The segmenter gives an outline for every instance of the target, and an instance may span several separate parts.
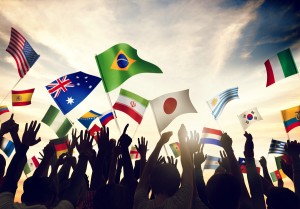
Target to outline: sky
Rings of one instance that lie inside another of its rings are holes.
[[[292,139],[299,139],[300,128],[296,128],[287,135],[283,125],[280,111],[300,104],[300,94],[296,91],[300,86],[300,75],[294,75],[266,88],[266,71],[263,62],[286,48],[291,48],[297,66],[300,66],[300,1],[260,0],[255,1],[229,0],[199,1],[195,0],[145,0],[77,1],[66,0],[63,4],[59,1],[15,0],[1,0],[0,5],[0,70],[1,100],[8,96],[2,103],[8,106],[11,111],[15,113],[15,119],[20,125],[21,134],[27,121],[42,119],[50,104],[55,105],[45,86],[61,76],[80,71],[96,76],[100,76],[94,56],[119,43],[128,43],[137,50],[139,57],[160,67],[162,74],[141,74],[131,77],[118,88],[108,93],[113,104],[116,100],[121,87],[150,100],[167,93],[188,89],[190,90],[190,98],[198,113],[185,114],[175,119],[165,130],[174,133],[169,143],[177,141],[177,132],[181,123],[185,124],[188,130],[195,130],[201,133],[203,127],[221,129],[232,137],[236,157],[243,157],[244,132],[237,117],[241,113],[256,106],[263,119],[246,129],[254,136],[255,156],[258,160],[262,156],[267,157],[271,173],[275,168],[274,156],[267,153],[272,138],[286,141],[288,136]],[[11,107],[10,91],[19,79],[15,61],[5,50],[9,42],[11,26],[23,34],[40,57],[28,73],[13,90],[35,89],[31,106]],[[137,144],[137,137],[145,136],[149,143],[149,151],[153,149],[159,137],[152,110],[148,107],[140,126],[124,113],[117,111],[118,121],[121,129],[129,122],[128,134],[134,136],[132,144]],[[110,104],[101,82],[87,98],[67,115],[77,129],[85,128],[76,120],[90,109],[100,113],[110,109]],[[212,116],[206,101],[225,90],[237,86],[239,90],[239,98],[228,103],[217,122]],[[52,139],[57,138],[54,132],[43,123],[39,134],[42,138],[42,142],[29,150],[28,157],[38,153]],[[204,149],[205,154],[218,155],[219,147],[207,145]],[[119,132],[115,123],[110,121],[111,137],[118,139]],[[8,119],[10,114],[0,115],[1,122]],[[206,181],[210,176],[212,171],[204,171]],[[290,181],[284,180],[289,187]],[[169,154],[171,150],[167,147]]]

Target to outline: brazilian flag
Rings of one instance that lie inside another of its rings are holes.
[[[137,74],[142,73],[162,73],[161,69],[155,65],[139,58],[137,54],[137,50],[133,48],[129,45],[124,43],[120,43],[112,47],[100,54],[95,57],[100,73],[104,86],[106,92],[110,92],[119,86],[129,78]]]

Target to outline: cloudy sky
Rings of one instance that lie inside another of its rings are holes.
[[[247,130],[253,134],[256,158],[267,155],[271,138],[286,140],[287,138],[279,111],[300,104],[300,96],[298,92],[300,77],[295,75],[266,88],[266,75],[264,62],[278,52],[290,47],[296,63],[300,67],[300,5],[299,1],[261,0],[256,1],[226,0],[203,1],[193,0],[147,0],[75,1],[67,0],[62,3],[58,1],[36,1],[1,0],[0,5],[0,83],[1,87],[0,98],[3,99],[19,79],[14,60],[5,50],[9,42],[11,26],[25,36],[37,53],[41,55],[39,59],[27,74],[14,89],[19,90],[35,88],[31,106],[12,108],[10,95],[3,101],[15,114],[15,120],[23,127],[28,120],[41,120],[50,104],[56,105],[44,87],[61,76],[78,71],[82,71],[100,77],[94,55],[99,54],[117,43],[127,43],[136,48],[140,57],[159,66],[164,74],[140,74],[129,79],[121,87],[140,95],[148,99],[153,99],[163,94],[190,88],[190,97],[198,113],[180,116],[165,129],[175,131],[171,141],[175,143],[178,129],[181,123],[185,123],[188,129],[201,131],[204,126],[224,130],[233,138],[233,144],[237,157],[242,156],[244,143],[243,130],[236,115],[250,108],[257,107],[264,120],[257,122]],[[137,142],[137,136],[145,136],[149,141],[150,150],[155,145],[159,137],[152,110],[147,108],[143,121],[136,131],[138,124],[122,112],[117,112],[120,127],[124,127],[126,123],[131,124],[127,132],[131,135],[136,134],[133,143]],[[69,119],[75,122],[75,127],[82,129],[77,119],[90,109],[100,113],[111,108],[101,82],[83,102],[67,115]],[[217,123],[212,116],[206,101],[224,90],[239,86],[239,99],[228,103]],[[55,134],[50,128],[43,124],[39,135],[44,139],[41,143],[29,151],[29,155],[41,150]],[[219,148],[207,145],[204,152],[213,155],[218,154]],[[113,137],[117,138],[119,133],[115,124],[111,121],[110,126]],[[112,103],[117,99],[119,92],[119,88],[109,93]],[[297,127],[289,133],[291,138],[298,139],[300,131]],[[274,157],[269,154],[268,161],[272,170],[275,164]],[[2,122],[9,118],[8,113],[0,116]]]

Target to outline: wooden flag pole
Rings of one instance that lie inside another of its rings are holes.
[[[3,102],[8,96],[11,92],[18,84],[21,80],[23,78],[19,78],[19,79],[14,85],[11,89],[2,100],[0,103],[0,106]]]

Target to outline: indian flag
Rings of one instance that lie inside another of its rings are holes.
[[[267,87],[278,81],[282,79],[298,73],[298,70],[293,58],[292,54],[290,49],[289,48],[285,50],[280,52],[275,56],[269,59],[264,63],[266,68],[267,74],[267,82],[266,87]]]
[[[138,95],[124,89],[121,89],[120,92],[119,96],[117,100],[113,106],[114,109],[121,111],[127,114],[132,118],[138,123],[140,124],[142,120],[144,112],[147,107],[149,103],[150,102],[146,99]]]
[[[72,124],[63,114],[60,110],[55,107],[51,105],[50,106],[48,110],[42,120],[42,122],[46,124],[54,130],[58,137],[63,137],[67,135],[72,126]]]
[[[31,157],[33,158],[28,159],[27,163],[26,163],[24,168],[24,172],[26,175],[33,171],[39,166],[39,162],[35,156]]]

